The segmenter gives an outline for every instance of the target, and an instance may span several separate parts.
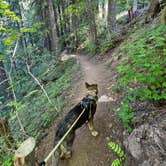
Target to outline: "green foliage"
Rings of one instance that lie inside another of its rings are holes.
[[[6,143],[5,140],[4,136],[3,138],[2,136],[0,139],[0,165],[5,166],[12,166],[13,160],[13,152],[12,148],[9,148]]]
[[[0,115],[4,115],[10,118],[9,121],[16,141],[20,141],[24,138],[22,133],[20,132],[20,128],[16,114],[16,110],[28,135],[34,136],[38,139],[41,135],[40,131],[51,123],[52,119],[56,117],[63,109],[64,104],[68,102],[66,93],[71,84],[72,74],[78,67],[73,59],[63,62],[56,61],[55,55],[49,52],[51,35],[49,22],[48,1],[41,2],[39,1],[22,1],[21,6],[19,1],[8,1],[0,0],[0,16],[1,20],[0,31],[0,60],[3,60],[5,71],[9,71],[11,64],[10,58],[13,51],[16,40],[18,40],[18,45],[15,56],[13,58],[13,68],[11,72],[12,81],[11,86],[7,88],[10,92],[11,88],[15,93],[17,101],[7,101],[4,96],[0,96],[0,100],[4,99],[5,103],[0,101],[0,108],[7,107],[7,111],[1,111]],[[91,54],[96,53],[96,49],[100,53],[105,53],[111,48],[113,48],[118,34],[107,32],[104,21],[100,24],[101,19],[98,24],[98,49],[94,46],[89,37],[89,23],[87,17],[87,5],[85,1],[74,1],[74,3],[66,1],[53,0],[54,10],[56,10],[57,35],[59,40],[58,44],[62,50],[66,48],[70,50],[75,50],[75,34],[71,30],[70,24],[71,14],[76,17],[76,29],[78,37],[78,45],[80,49],[86,49]],[[131,120],[133,115],[128,105],[127,105],[124,100],[121,107],[123,111],[117,111],[122,118],[124,123],[128,125]],[[5,147],[0,160],[4,162],[1,165],[7,166],[11,164],[11,158],[12,151]],[[26,63],[28,63],[31,71],[45,89],[51,102],[49,102],[46,96],[43,92],[40,87],[28,73],[27,70]],[[163,47],[165,40],[161,39],[157,42],[154,40],[156,48]],[[98,1],[94,0],[92,5],[93,11],[96,15]],[[166,87],[166,83],[164,82],[162,87]],[[118,160],[115,160],[114,164],[118,164]],[[157,66],[153,69],[156,70]]]
[[[31,96],[36,94],[39,90],[34,90],[30,92],[25,96],[24,97],[26,98],[31,97]]]
[[[11,54],[11,48],[16,40],[19,36],[18,30],[13,26],[15,24],[13,23],[19,22],[21,21],[19,17],[12,11],[11,11],[9,7],[9,3],[6,1],[0,0],[0,15],[1,19],[0,30],[0,39],[1,37],[0,46],[0,52],[4,54],[7,53]]]
[[[4,56],[2,55],[0,55],[0,60],[4,60]]]
[[[123,121],[124,125],[127,129],[131,130],[130,124],[134,116],[130,107],[129,104],[132,100],[132,103],[135,99],[144,100],[158,101],[166,99],[166,70],[165,66],[166,62],[165,50],[166,36],[166,27],[161,25],[151,28],[142,29],[138,30],[129,37],[128,40],[121,45],[119,55],[122,56],[123,60],[124,61],[120,62],[117,68],[118,73],[117,77],[118,81],[117,85],[122,89],[123,93],[123,99],[119,108],[115,110],[116,112]]]
[[[32,58],[34,63],[30,66],[31,71],[39,80],[42,85],[42,79],[44,82],[43,87],[44,87],[51,101],[51,104],[41,89],[36,83],[32,77],[27,73],[27,69],[25,63],[20,63],[20,67],[18,64],[17,70],[13,70],[12,73],[13,82],[11,86],[13,87],[16,95],[17,101],[11,101],[6,103],[10,110],[5,112],[6,111],[0,112],[0,114],[10,117],[9,122],[11,129],[16,140],[22,141],[23,137],[24,139],[23,133],[20,132],[20,127],[17,119],[15,110],[16,110],[23,126],[24,126],[26,131],[28,135],[33,136],[38,140],[41,136],[41,129],[47,127],[56,116],[58,116],[61,111],[63,111],[63,105],[68,102],[66,93],[68,88],[70,87],[70,83],[72,78],[71,75],[78,67],[74,58],[69,59],[66,61],[60,62],[55,60],[54,56],[49,54],[45,50],[40,56],[34,55]],[[7,154],[6,152],[2,152],[3,158],[0,159],[5,166],[10,164],[11,158],[13,152]],[[15,57],[19,57],[18,53]],[[19,62],[24,62],[19,59]],[[57,111],[55,107],[57,107]]]
[[[8,30],[8,34],[7,32],[8,36],[2,40],[2,44],[4,44],[6,46],[12,46],[16,40],[17,38],[18,40],[19,35],[16,31],[10,30]]]
[[[129,131],[133,130],[132,129],[130,125],[134,116],[134,114],[128,104],[128,102],[124,101],[122,101],[119,108],[115,109],[114,110],[118,116],[119,116],[123,123],[125,128]]]
[[[125,159],[125,155],[123,150],[121,149],[120,145],[114,142],[110,141],[108,144],[108,145],[113,151],[114,152],[117,154],[118,158],[114,159],[111,164],[111,166],[122,166],[123,164],[123,160]]]
[[[66,14],[71,14],[71,13],[78,16],[79,14],[80,16],[80,12],[81,13],[86,9],[86,5],[85,1],[77,1],[77,2],[73,4],[69,4],[69,5],[65,10]]]
[[[125,10],[129,10],[131,7],[131,2],[134,0],[116,0],[117,4],[117,12],[119,13],[124,11]],[[148,6],[148,2],[149,4],[150,0],[137,0],[137,8],[140,9],[146,6]]]
[[[117,158],[118,159],[113,160],[113,163],[112,161],[111,166],[122,166],[121,160]]]
[[[103,54],[107,52],[111,49],[115,47],[117,39],[119,36],[119,34],[115,32],[101,32],[101,34],[99,34],[98,39],[100,44],[98,50],[99,53]]]
[[[90,55],[94,55],[96,51],[96,47],[91,40],[92,39],[87,38],[85,42],[84,43],[84,47],[86,50]]]
[[[103,52],[101,53],[105,52],[104,53],[111,49],[113,45],[113,41],[109,40],[102,42],[99,49],[101,50],[98,52]]]
[[[26,125],[26,131],[29,135],[34,136],[38,139],[40,136],[40,129],[45,127],[51,123],[52,119],[59,115],[60,112],[63,111],[63,106],[67,101],[65,95],[65,91],[70,87],[71,75],[74,70],[78,67],[75,63],[77,61],[73,58],[63,62],[55,62],[50,65],[48,64],[43,66],[43,68],[39,68],[43,64],[37,64],[40,66],[35,66],[32,70],[36,77],[39,79],[41,78],[47,82],[44,87],[52,103],[49,103],[47,98],[40,88],[32,78],[25,74],[26,81],[21,78],[17,71],[17,75],[14,75],[15,84],[14,87],[16,91],[17,97],[19,100],[17,103],[13,102],[10,103],[10,106],[17,106],[18,112],[24,127]],[[16,118],[14,112],[11,111],[11,117],[10,122],[12,125],[13,130],[17,133],[19,131],[19,127],[18,122],[14,119]],[[21,134],[16,138],[21,139]],[[19,96],[23,96],[20,99]],[[58,110],[55,109],[56,106]],[[40,69],[40,73],[38,70]],[[56,75],[56,79],[54,79]]]
[[[119,79],[119,83],[125,85],[123,86],[131,87],[135,88],[135,85],[138,85],[134,92],[138,98],[139,97],[142,100],[151,99],[155,100],[166,99],[166,89],[165,85],[166,79],[165,74],[166,76],[166,70],[165,66],[166,62],[166,57],[164,52],[165,48],[166,36],[166,30],[165,26],[160,26],[153,28],[139,31],[137,36],[132,35],[129,40],[128,44],[128,48],[123,48],[121,51],[122,54],[126,52],[127,50],[128,58],[128,59],[124,61],[120,64],[119,65],[117,69],[120,75],[118,81]]]
[[[124,152],[121,148],[120,145],[114,142],[110,141],[108,144],[108,145],[120,158],[124,158]]]
[[[20,28],[20,32],[24,33],[23,32],[25,33],[26,32],[34,33],[37,33],[39,29],[43,24],[44,26],[44,23],[42,22],[36,22],[38,23],[34,23],[29,27],[24,27]]]
[[[0,15],[4,17],[10,17],[12,20],[16,21],[20,21],[20,18],[16,16],[16,14],[12,11],[9,9],[9,3],[7,1],[1,0],[0,1]]]
[[[82,46],[87,52],[88,53],[91,55],[98,54],[104,54],[108,52],[108,51],[116,46],[116,42],[118,37],[119,37],[119,33],[106,31],[104,27],[103,29],[104,24],[103,26],[104,23],[99,20],[98,21],[98,28],[99,30],[97,38],[98,38],[98,42],[97,47],[94,45],[90,38],[87,37],[83,34],[86,33],[86,27],[82,33],[83,36],[87,38],[82,38],[83,42]]]
[[[13,155],[11,153],[8,157],[7,155],[6,158],[2,164],[2,166],[12,166],[13,160]]]

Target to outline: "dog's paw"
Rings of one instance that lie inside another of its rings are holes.
[[[61,152],[60,156],[59,156],[61,160],[64,160],[65,158],[65,153]]]
[[[98,132],[97,131],[93,131],[91,132],[92,136],[96,137],[98,134]]]
[[[68,159],[72,157],[72,151],[67,151],[65,155],[65,158]]]

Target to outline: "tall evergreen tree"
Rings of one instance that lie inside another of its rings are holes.
[[[87,4],[87,8],[86,8],[88,19],[88,21],[90,29],[90,33],[91,39],[95,47],[97,46],[97,29],[95,19],[95,11],[94,13],[95,7],[93,3],[95,1],[91,0],[86,0]]]
[[[108,7],[107,22],[107,27],[109,31],[114,31],[116,28],[116,0],[108,0]]]

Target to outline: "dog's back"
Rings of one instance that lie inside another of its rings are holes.
[[[88,126],[90,131],[93,136],[97,136],[98,132],[94,130],[93,123],[93,117],[96,111],[97,103],[96,105],[98,91],[97,84],[91,84],[85,83],[85,85],[87,89],[87,95],[74,107],[69,111],[66,115],[59,123],[56,129],[54,142],[54,146],[58,143],[60,139],[64,136],[71,126],[76,120],[79,117],[83,110],[84,110],[84,112],[81,116],[63,142],[60,146],[58,150],[55,154],[54,158],[53,165],[55,164],[55,160],[57,161],[60,156],[61,159],[66,158],[70,158],[72,153],[71,148],[75,137],[75,133],[76,129],[80,128],[86,121],[88,122]]]
[[[74,122],[76,120],[83,110],[85,107],[85,110],[81,117],[76,124],[73,129],[74,130],[75,130],[80,127],[88,120],[91,113],[91,116],[95,116],[94,115],[96,111],[96,101],[87,97],[86,97],[82,99],[80,103],[79,103],[69,111],[65,117],[60,122],[57,127],[56,132],[56,141],[63,137],[63,136]]]

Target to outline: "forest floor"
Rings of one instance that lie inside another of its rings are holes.
[[[117,53],[117,49],[116,49],[110,53],[104,58],[92,58],[90,59],[86,56],[76,56],[77,60],[81,66],[81,71],[78,71],[78,73],[74,73],[75,77],[72,83],[72,87],[70,91],[70,97],[69,105],[65,107],[62,116],[58,117],[46,131],[47,135],[40,142],[37,151],[37,157],[39,161],[42,161],[48,154],[52,149],[53,142],[54,138],[55,130],[57,123],[62,117],[65,113],[69,111],[71,107],[77,103],[86,95],[85,82],[92,83],[97,83],[99,88],[99,100],[97,104],[97,109],[94,120],[95,129],[100,133],[97,137],[93,137],[88,130],[86,124],[76,131],[76,137],[74,141],[72,158],[68,160],[60,160],[59,166],[109,166],[111,162],[115,157],[107,145],[110,140],[117,142],[121,145],[122,139],[122,134],[123,130],[121,124],[116,116],[113,112],[113,108],[115,107],[118,96],[111,90],[111,86],[115,83],[115,79],[114,79],[117,60],[115,60],[112,64],[111,59],[113,54]],[[111,69],[109,64],[111,62]],[[50,163],[47,164],[50,165]]]

